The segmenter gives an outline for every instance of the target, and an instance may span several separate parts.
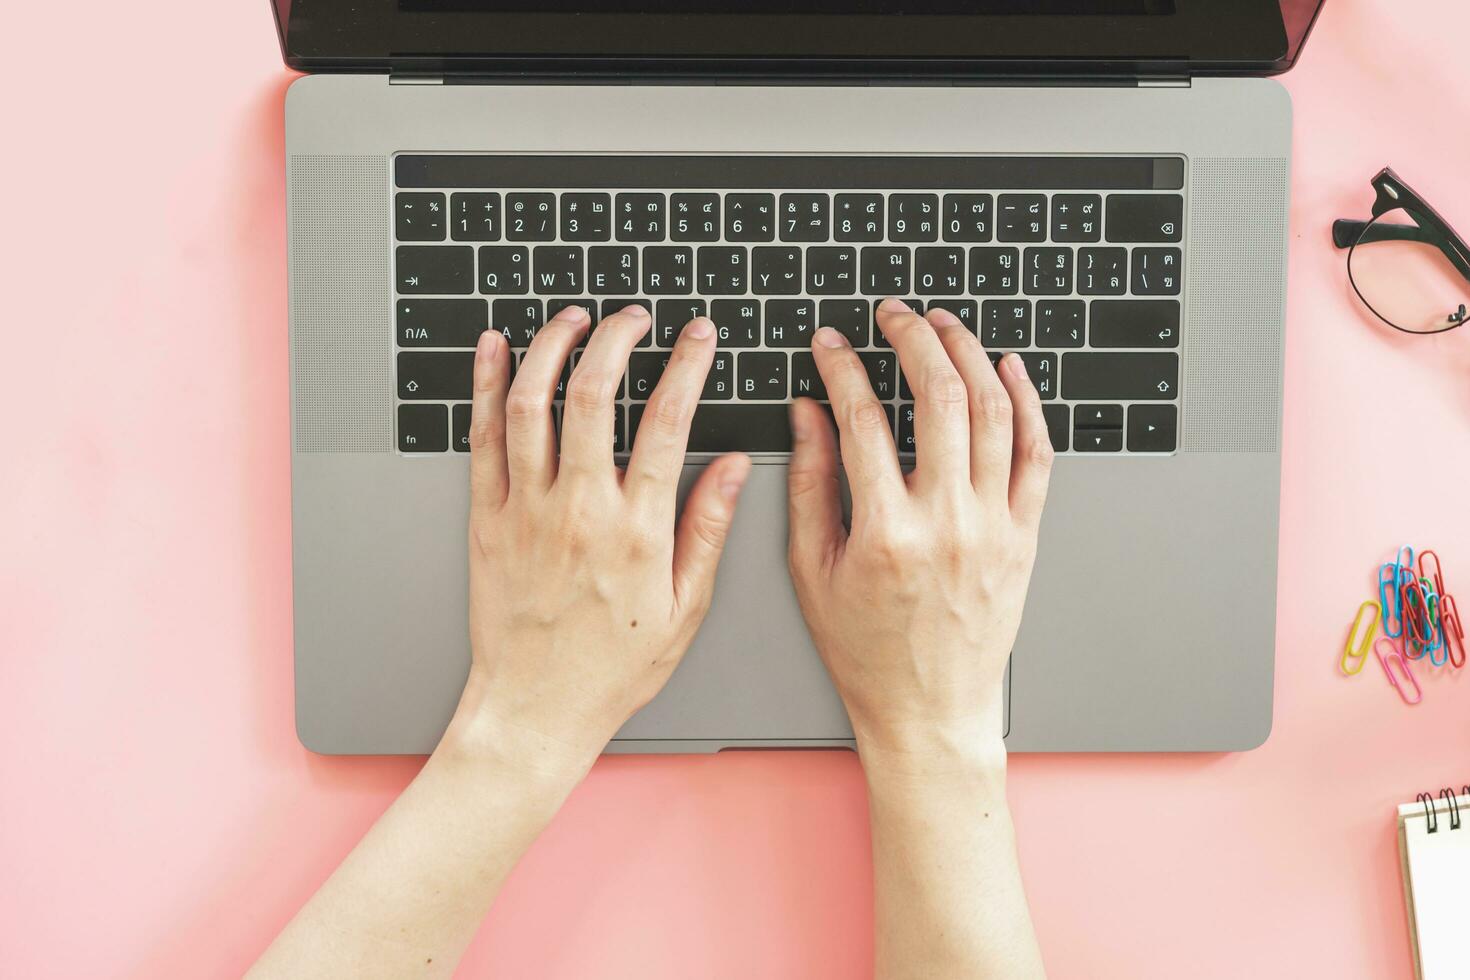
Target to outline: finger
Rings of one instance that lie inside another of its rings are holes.
[[[1011,475],[1012,435],[1012,402],[979,340],[951,312],[933,309],[929,315],[941,341],[964,381],[967,390],[970,437],[968,456],[971,482],[978,494],[999,497],[1007,492]]]
[[[825,410],[812,399],[801,398],[794,402],[791,408],[793,447],[788,470],[789,550],[793,570],[811,570],[828,566],[842,547],[846,538],[839,494],[836,434]]]
[[[844,336],[832,328],[824,327],[816,332],[813,341],[814,360],[830,400],[840,436],[840,455],[852,489],[854,508],[875,507],[906,492],[888,417],[874,392],[863,364]]]
[[[751,460],[743,454],[732,454],[718,458],[701,475],[687,497],[676,535],[673,562],[675,600],[678,607],[706,609],[712,595],[717,568],[734,515],[738,498],[750,471]]]
[[[666,367],[642,414],[636,433],[624,482],[625,490],[632,494],[652,495],[672,507],[679,477],[686,453],[690,425],[716,350],[715,326],[707,317],[697,317],[687,324],[676,342]]]
[[[914,395],[915,478],[920,484],[942,482],[953,486],[968,485],[970,437],[966,387],[930,322],[897,299],[889,298],[880,303],[877,310],[877,323],[884,336],[897,351],[900,367]]]
[[[512,355],[502,335],[496,330],[487,330],[480,336],[475,356],[469,437],[472,508],[497,507],[504,502],[508,492],[508,478],[505,445],[505,406],[509,380],[509,362]]]
[[[651,327],[651,318],[643,306],[631,305],[605,319],[595,329],[568,382],[563,411],[559,473],[612,473],[613,451],[614,403],[627,370],[631,351]]]
[[[1011,473],[1009,498],[1012,516],[1025,526],[1034,526],[1039,522],[1047,495],[1054,454],[1038,392],[1026,373],[1024,362],[1017,354],[1007,354],[1000,364],[999,374],[1014,406],[1014,452]]]
[[[512,489],[540,492],[550,485],[556,470],[555,436],[552,415],[555,388],[570,353],[591,322],[587,312],[579,306],[569,306],[561,311],[537,332],[515,375],[506,399],[506,456]]]

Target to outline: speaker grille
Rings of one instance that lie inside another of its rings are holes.
[[[1289,173],[1286,159],[1202,159],[1191,162],[1191,196],[1189,231],[1191,269],[1187,270],[1188,296],[1182,451],[1196,452],[1277,452],[1279,444]]]
[[[293,429],[295,450],[305,452],[388,452],[392,450],[388,212],[388,160],[380,156],[333,156],[299,155],[290,158],[288,170],[288,200],[290,233],[291,345],[293,373]]]

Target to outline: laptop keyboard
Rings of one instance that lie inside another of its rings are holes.
[[[1178,158],[512,156],[435,154],[396,156],[393,208],[396,434],[401,453],[467,452],[473,347],[484,329],[501,330],[519,360],[542,324],[566,305],[583,305],[596,320],[635,301],[650,309],[655,325],[632,356],[616,412],[615,451],[626,452],[680,328],[694,316],[709,316],[718,328],[719,348],[692,425],[690,452],[778,454],[791,450],[786,405],[794,396],[826,397],[809,348],[816,327],[832,326],[851,340],[890,416],[900,453],[913,451],[912,394],[874,320],[875,306],[886,295],[900,296],[918,311],[942,307],[961,319],[992,354],[1018,351],[1041,396],[1053,444],[1059,453],[1162,454],[1178,448],[1184,162]]]

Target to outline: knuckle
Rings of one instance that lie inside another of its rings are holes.
[[[1048,470],[1052,467],[1055,457],[1055,451],[1049,436],[1043,432],[1028,439],[1025,448],[1025,454],[1028,462],[1042,469]]]
[[[642,424],[643,427],[651,426],[658,432],[666,436],[676,432],[682,427],[690,413],[683,399],[666,392],[655,394],[648,404]]]
[[[614,379],[603,372],[588,371],[576,374],[568,384],[566,394],[566,403],[568,407],[581,412],[591,412],[611,404],[614,396],[616,384]]]
[[[973,402],[976,413],[987,423],[996,427],[1004,427],[1009,425],[1012,419],[1013,407],[1008,395],[997,386],[985,386],[973,395]]]
[[[850,406],[845,413],[850,430],[856,433],[869,434],[888,429],[888,419],[882,405],[872,396],[859,399]]]
[[[545,414],[549,409],[549,400],[546,393],[536,392],[523,387],[513,387],[506,400],[506,414],[508,419],[519,421],[527,421]]]
[[[925,372],[922,384],[922,390],[926,397],[934,402],[948,404],[963,404],[968,398],[967,388],[956,370],[949,365],[934,365]]]

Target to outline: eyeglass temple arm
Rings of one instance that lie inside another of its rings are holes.
[[[1369,222],[1347,219],[1339,219],[1332,225],[1333,243],[1339,249],[1349,248],[1358,243],[1370,243],[1390,241],[1414,241],[1426,243],[1439,249],[1461,274],[1470,280],[1470,261],[1458,253],[1451,243],[1435,232],[1410,224],[1398,224],[1382,222]]]

